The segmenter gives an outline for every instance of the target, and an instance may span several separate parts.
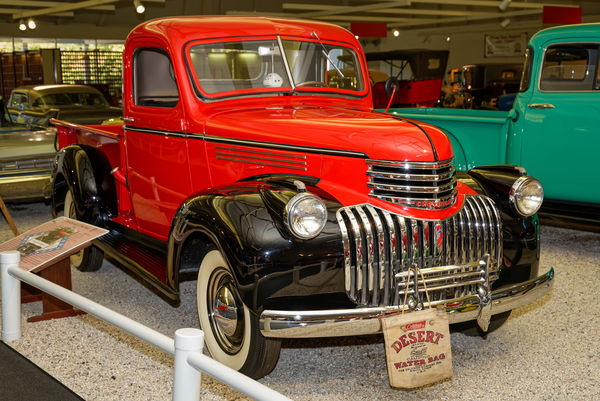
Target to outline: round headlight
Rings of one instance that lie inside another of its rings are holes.
[[[539,181],[529,176],[522,176],[517,179],[511,188],[509,197],[512,205],[518,213],[524,216],[530,216],[536,213],[542,205],[543,199],[543,189]]]
[[[327,210],[323,201],[316,196],[305,192],[301,192],[291,198],[285,208],[285,221],[288,228],[293,235],[301,239],[310,239],[316,237],[321,232],[325,225],[327,220]]]

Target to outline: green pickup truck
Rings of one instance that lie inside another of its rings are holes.
[[[465,171],[477,166],[495,164],[510,164],[522,166],[543,184],[545,199],[541,211],[547,215],[566,216],[581,222],[600,222],[600,180],[595,174],[600,156],[600,24],[582,24],[549,28],[536,33],[529,42],[519,91],[511,111],[494,111],[430,108],[390,109],[389,113],[405,118],[418,120],[435,125],[447,133],[454,148],[456,169]]]

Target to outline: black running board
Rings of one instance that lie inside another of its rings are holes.
[[[166,277],[167,263],[167,244],[159,241],[151,239],[134,231],[111,222],[108,233],[93,241],[93,244],[103,251],[106,258],[113,260],[120,266],[125,268],[137,276],[146,283],[159,292],[170,304],[178,304],[180,300],[178,291],[166,285],[150,271],[164,271]]]

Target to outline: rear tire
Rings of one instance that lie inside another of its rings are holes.
[[[86,272],[90,272],[97,271],[102,266],[103,258],[103,253],[96,246],[89,246],[70,257],[71,266],[76,268],[81,271]],[[71,190],[68,190],[64,202],[64,216],[68,217],[75,220],[81,220],[77,214]]]
[[[266,338],[260,333],[258,317],[247,308],[240,297],[234,277],[221,252],[212,249],[204,257],[198,273],[197,290],[197,303],[200,325],[205,335],[205,343],[210,353],[214,359],[254,379],[258,379],[270,373],[276,365],[279,358],[281,340]]]

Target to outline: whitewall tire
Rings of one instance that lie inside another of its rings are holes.
[[[198,273],[197,290],[197,303],[200,325],[205,335],[205,344],[212,357],[216,360],[255,379],[262,377],[271,372],[278,361],[281,341],[263,337],[258,328],[258,318],[245,306],[240,297],[234,277],[221,252],[212,249],[204,256]]]

